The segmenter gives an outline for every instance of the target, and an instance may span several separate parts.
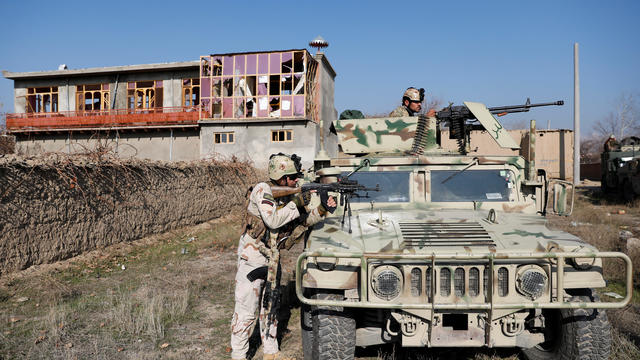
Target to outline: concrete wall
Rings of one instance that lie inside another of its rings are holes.
[[[246,164],[205,162],[187,163],[153,163],[137,161],[97,161],[91,158],[53,156],[49,158],[26,159],[17,157],[0,157],[0,259],[0,275],[36,264],[48,263],[80,254],[87,251],[210,220],[240,209],[244,203],[247,186],[256,182],[257,178],[252,168]]]
[[[252,161],[255,167],[262,169],[266,168],[270,154],[281,152],[289,154],[296,154],[302,157],[303,166],[307,168],[311,166],[316,153],[316,146],[312,143],[316,136],[318,125],[310,121],[300,120],[301,121],[245,123],[247,124],[225,124],[213,123],[201,124],[201,154],[202,158],[221,156],[228,159],[234,156],[239,159]],[[293,142],[271,142],[271,130],[283,130],[288,129],[293,131]],[[214,132],[235,132],[235,144],[214,144]]]
[[[535,160],[537,168],[545,169],[549,177],[559,178],[569,180],[573,179],[573,132],[570,130],[558,129],[560,130],[538,130],[537,132]],[[471,155],[477,154],[484,155],[521,155],[528,161],[528,130],[509,130],[510,135],[521,148],[520,150],[515,150],[500,148],[489,134],[485,131],[472,131],[471,136]],[[451,150],[457,149],[457,144],[455,140],[448,138],[448,131],[442,131],[442,147]]]
[[[95,151],[100,147],[104,150],[121,158],[131,158],[146,159],[164,161],[188,161],[200,159],[199,150],[200,145],[199,132],[196,128],[187,129],[177,128],[160,130],[152,129],[148,131],[139,130],[135,132],[130,131],[90,132],[68,132],[52,134],[16,134],[16,150],[17,154],[34,155],[49,152],[76,153],[83,153]]]

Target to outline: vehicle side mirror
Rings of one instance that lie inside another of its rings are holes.
[[[550,179],[547,184],[548,194],[552,201],[552,209],[550,209],[550,213],[562,216],[567,216],[571,215],[573,209],[574,195],[574,184],[568,181],[557,179]]]

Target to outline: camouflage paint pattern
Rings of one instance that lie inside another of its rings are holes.
[[[263,308],[261,296],[265,280],[257,279],[252,282],[247,279],[247,274],[257,268],[269,265],[269,260],[265,252],[273,254],[269,249],[265,249],[264,243],[259,239],[252,238],[247,232],[241,236],[238,248],[238,268],[235,280],[235,307],[231,325],[231,343],[232,351],[231,355],[233,359],[244,359],[249,346],[248,340],[250,336],[249,332],[252,328],[256,319],[256,312],[259,308],[259,316],[260,332],[265,354],[273,354],[278,352],[278,345],[276,337],[277,325],[277,320],[269,324],[268,330],[266,319],[268,309]],[[246,215],[260,218],[264,224],[272,233],[277,234],[278,229],[299,217],[300,213],[294,203],[290,202],[283,204],[274,199],[269,184],[263,182],[256,185],[249,196],[249,202]]]
[[[593,308],[621,308],[630,301],[632,281],[631,261],[623,253],[603,253],[569,233],[548,229],[543,214],[547,188],[560,205],[567,203],[562,198],[568,188],[556,188],[536,174],[534,162],[527,164],[521,156],[471,156],[445,151],[436,145],[421,154],[410,154],[411,140],[403,136],[416,133],[417,117],[401,117],[406,127],[397,127],[387,119],[365,119],[334,122],[345,157],[330,160],[333,174],[351,172],[368,160],[370,164],[359,172],[405,171],[409,173],[409,200],[402,202],[352,202],[351,233],[342,207],[322,223],[315,226],[310,234],[305,251],[298,259],[296,277],[296,292],[301,301],[308,304],[352,307],[356,311],[387,309],[391,321],[399,325],[398,335],[403,346],[469,346],[532,347],[544,340],[540,332],[525,330],[525,321],[530,309]],[[463,177],[477,170],[497,170],[509,172],[509,197],[496,201],[432,202],[433,170],[463,170],[455,175]],[[603,262],[612,258],[622,259],[626,263],[627,296],[620,302],[568,302],[566,289],[588,289],[606,286],[602,274]],[[391,299],[378,297],[372,275],[380,266],[393,266],[402,274],[399,293]],[[465,103],[481,121],[499,145],[507,147],[517,146],[483,104]],[[542,293],[533,299],[523,292],[517,280],[519,272],[530,268],[544,274],[546,283]],[[303,296],[303,288],[344,290],[346,302],[310,300]],[[456,330],[443,326],[444,318],[453,312],[468,315],[468,330]],[[473,269],[478,270],[480,294],[471,295],[469,280]],[[414,296],[411,282],[413,269],[419,269],[422,292]],[[570,258],[594,259],[590,267],[578,268],[570,264]],[[459,270],[464,274],[462,289],[453,289]],[[499,285],[501,268],[508,272],[506,283]],[[357,337],[356,344],[369,345],[377,341],[370,338],[364,343]],[[448,281],[450,285],[448,294],[441,288]],[[498,294],[499,287],[507,292],[504,296]],[[425,274],[430,274],[432,282],[427,282]],[[529,171],[536,177],[527,178]]]
[[[410,112],[409,111],[404,105],[401,105],[397,107],[389,114],[389,117],[406,117],[411,116]]]
[[[343,151],[348,154],[360,154],[381,152],[398,153],[409,152],[412,148],[418,125],[418,116],[413,117],[403,116],[404,117],[337,120],[333,122],[334,127],[338,135],[338,139]],[[428,122],[426,132],[426,137],[430,139],[429,143],[431,146],[435,145],[436,129],[436,123],[434,119]]]
[[[529,144],[529,154],[528,175],[527,180],[532,181],[536,178],[535,156],[536,138],[537,138],[536,133],[536,125],[535,120],[530,120]]]

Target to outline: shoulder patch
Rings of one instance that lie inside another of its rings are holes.
[[[261,204],[265,204],[271,206],[275,205],[274,204],[272,201],[265,199],[263,199],[261,203]]]
[[[263,199],[270,200],[271,202],[275,202],[275,199],[272,194],[268,193],[266,193],[263,195]]]

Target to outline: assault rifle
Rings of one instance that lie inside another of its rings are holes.
[[[360,166],[346,176],[338,176],[338,181],[326,184],[318,183],[308,183],[304,184],[300,187],[290,188],[292,187],[271,186],[272,194],[275,198],[282,197],[299,193],[303,194],[315,191],[320,195],[321,200],[327,198],[328,192],[340,193],[340,204],[344,209],[341,226],[344,226],[345,213],[349,215],[349,233],[351,233],[351,212],[350,199],[354,197],[364,198],[368,198],[368,191],[381,191],[378,183],[375,188],[369,188],[360,184],[355,180],[349,180],[350,176],[364,167],[370,165],[369,159],[365,159]],[[359,192],[365,192],[365,195],[360,195]]]
[[[460,153],[466,153],[466,145],[468,141],[468,137],[470,130],[477,129],[485,130],[483,126],[476,126],[472,124],[467,124],[467,120],[472,120],[476,119],[475,115],[464,105],[458,106],[454,106],[450,105],[437,112],[436,117],[439,123],[444,123],[448,125],[449,129],[449,138],[457,140]],[[565,102],[561,100],[553,102],[531,104],[530,100],[528,97],[526,103],[521,105],[501,106],[488,108],[489,112],[500,117],[511,113],[526,112],[535,107],[552,106],[563,106]]]
[[[310,192],[336,192],[342,194],[346,194],[352,197],[367,197],[367,195],[363,196],[359,195],[358,192],[365,191],[365,192],[372,191],[380,191],[379,185],[374,188],[368,188],[358,183],[357,181],[346,178],[338,178],[340,179],[336,182],[324,184],[320,183],[307,183],[295,188],[283,186],[271,186],[272,193],[274,198],[278,198],[299,193],[304,194]]]
[[[349,216],[349,233],[351,233],[351,214],[350,199],[353,197],[368,197],[368,193],[361,195],[357,192],[380,191],[379,184],[374,188],[368,188],[354,180],[349,179],[350,176],[364,167],[370,165],[370,161],[366,158],[360,166],[346,176],[339,176],[337,182],[324,184],[318,183],[310,183],[304,184],[300,187],[270,186],[274,198],[278,198],[301,193],[303,194],[315,191],[320,195],[321,199],[325,199],[322,205],[326,205],[326,201],[329,192],[340,193],[340,205],[345,208],[342,219],[342,225],[344,225],[344,217],[347,212]],[[269,329],[276,319],[280,304],[281,292],[279,285],[281,273],[281,268],[279,262],[279,246],[286,241],[286,237],[279,240],[277,238],[277,232],[268,231],[269,256],[269,265],[251,271],[246,277],[251,281],[259,278],[266,279],[265,288],[262,301],[267,317],[266,325],[267,331],[267,338],[271,336]],[[332,212],[334,212],[330,209],[326,209]]]

